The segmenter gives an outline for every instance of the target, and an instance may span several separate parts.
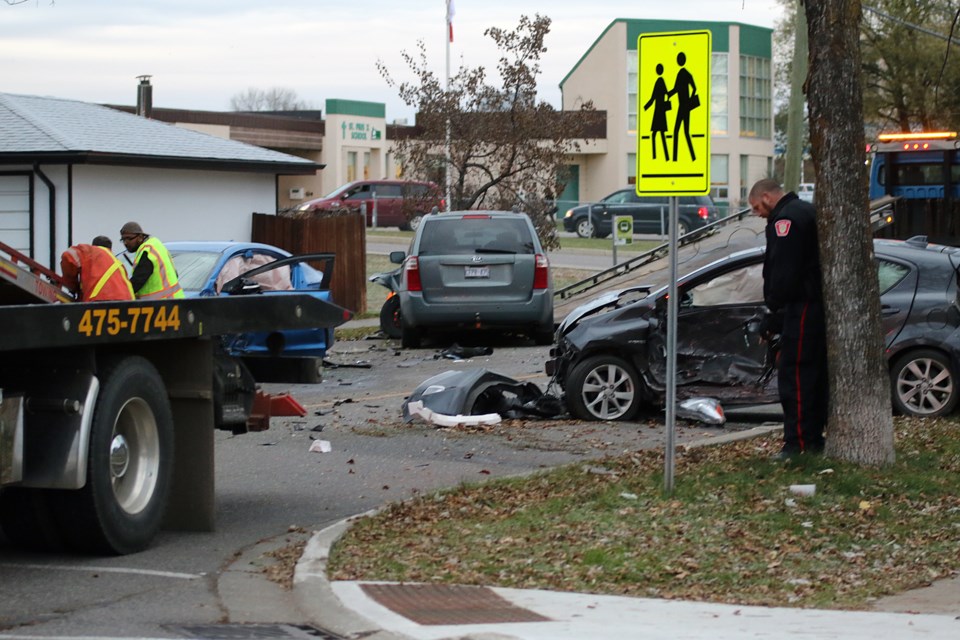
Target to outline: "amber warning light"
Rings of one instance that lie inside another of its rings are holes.
[[[902,133],[889,133],[879,134],[878,139],[882,142],[899,142],[931,140],[955,140],[957,137],[957,132],[953,131],[944,131],[940,132]]]

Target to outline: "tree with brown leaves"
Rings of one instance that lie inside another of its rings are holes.
[[[514,31],[491,27],[485,31],[502,53],[497,68],[500,84],[492,85],[486,69],[462,67],[446,82],[433,73],[423,40],[418,42],[417,53],[401,52],[413,80],[397,83],[382,60],[377,63],[380,73],[406,104],[416,108],[416,124],[413,135],[396,140],[394,151],[406,178],[432,179],[442,185],[450,171],[452,209],[519,209],[530,214],[545,246],[557,247],[553,199],[564,189],[571,154],[576,153],[598,122],[598,114],[589,102],[578,110],[562,112],[537,98],[537,79],[551,20],[538,14],[531,18],[523,15]],[[444,151],[448,126],[451,136],[449,159]]]

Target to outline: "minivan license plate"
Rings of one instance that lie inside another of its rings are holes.
[[[489,278],[490,273],[489,270],[489,266],[465,266],[465,278]]]

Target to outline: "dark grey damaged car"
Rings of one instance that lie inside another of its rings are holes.
[[[874,240],[876,263],[880,287],[886,360],[889,366],[893,406],[901,414],[936,417],[953,412],[960,397],[960,301],[958,297],[960,249],[930,244],[919,238],[906,241]],[[667,288],[639,286],[604,295],[572,311],[560,325],[545,370],[563,390],[568,409],[575,417],[591,420],[630,420],[645,405],[662,406],[665,393]],[[689,273],[678,282],[679,305],[677,343],[677,401],[693,397],[712,397],[729,406],[777,402],[776,375],[771,375],[766,343],[759,339],[757,318],[765,312],[762,295],[762,267],[763,247],[737,252]]]

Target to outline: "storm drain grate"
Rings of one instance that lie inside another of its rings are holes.
[[[487,587],[452,585],[407,584],[361,584],[363,591],[381,605],[421,625],[487,624],[525,622],[543,622],[551,619],[512,604]]]
[[[237,623],[235,624],[223,624],[168,626],[167,628],[184,636],[196,640],[265,640],[269,639],[288,640],[345,640],[342,637],[309,625],[284,624]]]

